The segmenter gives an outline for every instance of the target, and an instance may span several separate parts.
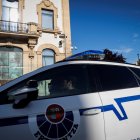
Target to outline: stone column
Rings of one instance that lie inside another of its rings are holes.
[[[71,35],[70,20],[70,15],[69,4],[69,0],[62,0],[62,5],[63,13],[62,11],[63,23],[63,31],[66,37],[67,37],[65,41],[66,45],[65,43],[66,48],[65,49],[67,50],[64,50],[66,54],[66,56],[68,56],[72,54],[71,49]]]
[[[42,52],[41,51],[37,51],[36,53],[37,55],[37,68],[43,67],[42,66]]]
[[[22,24],[23,20],[23,11],[25,4],[25,0],[21,0],[17,1],[19,2],[19,10],[18,8],[19,16],[19,22],[21,22]]]
[[[23,74],[25,74],[29,72],[30,72],[30,66],[29,63],[30,65],[29,61],[29,57],[28,56],[29,52],[27,51],[23,51]]]

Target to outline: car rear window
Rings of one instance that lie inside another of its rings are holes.
[[[138,87],[138,84],[135,78],[135,77],[131,71],[126,67],[120,66],[104,65],[97,65],[95,66],[91,66],[91,68],[96,68],[96,72],[98,75],[100,85],[100,89],[98,90],[103,91],[114,90],[123,89],[127,88]]]

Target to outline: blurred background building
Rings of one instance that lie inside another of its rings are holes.
[[[47,65],[52,64],[65,58],[66,57],[71,55],[71,42],[70,21],[69,4],[69,0],[0,0],[0,84],[3,84],[8,81],[16,78],[22,75],[38,68],[42,66],[46,66]]]

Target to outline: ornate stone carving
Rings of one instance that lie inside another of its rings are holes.
[[[33,46],[37,44],[37,40],[35,39],[29,39],[28,42],[29,46]]]
[[[52,4],[53,3],[48,0],[43,0],[43,2],[46,7],[50,7]]]
[[[29,39],[28,41],[29,51],[29,56],[31,59],[34,58],[34,51],[33,50],[36,44],[37,44],[37,40],[32,38],[33,39]]]
[[[37,27],[38,29],[38,24],[33,22],[29,22],[28,24],[27,22],[28,28],[28,32],[31,34],[38,34]]]
[[[34,54],[33,49],[30,49],[29,54],[29,58],[32,58],[30,59],[34,58]]]

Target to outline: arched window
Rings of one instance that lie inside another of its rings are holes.
[[[0,81],[3,83],[12,79],[14,79],[22,75],[23,73],[23,50],[19,48],[14,47],[2,46],[4,47],[0,47]]]
[[[50,65],[50,64],[54,64],[54,51],[53,51],[49,49],[44,49],[42,54],[43,66]]]

